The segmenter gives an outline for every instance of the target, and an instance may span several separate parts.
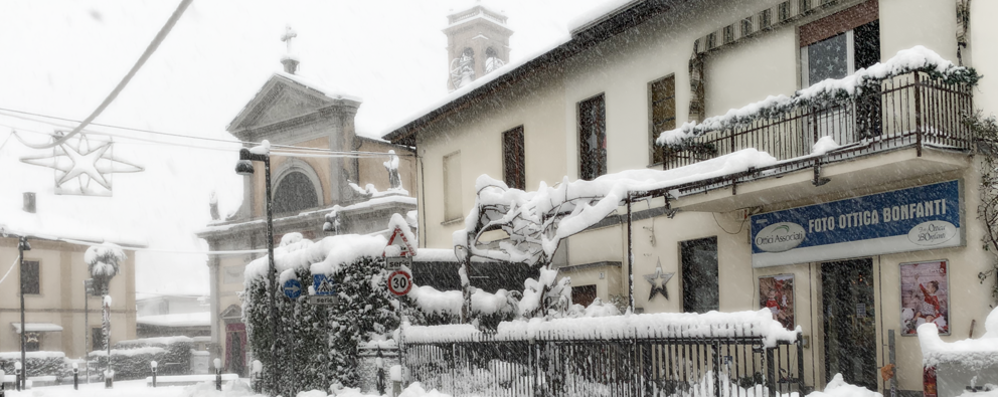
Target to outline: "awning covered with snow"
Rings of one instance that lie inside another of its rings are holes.
[[[51,323],[24,323],[24,327],[27,332],[61,332],[63,329],[63,327],[59,325]],[[21,322],[12,322],[11,324],[14,329],[16,333],[21,334]]]

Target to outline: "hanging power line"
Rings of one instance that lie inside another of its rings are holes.
[[[95,110],[69,133],[62,137],[48,144],[28,146],[37,149],[45,149],[54,147],[60,145],[81,131],[103,112],[104,109],[111,104],[118,95],[127,85],[137,72],[151,56],[166,37],[192,1],[193,0],[181,0],[180,4],[137,61],[129,71],[113,90]]]
[[[237,151],[241,148],[248,145],[253,146],[260,144],[257,142],[237,141],[171,133],[104,124],[92,123],[91,125],[139,132],[176,138],[227,144],[233,146],[228,148],[184,143],[171,142],[139,137],[132,135],[86,129],[82,131],[92,134],[109,136],[150,143],[183,147],[225,151]],[[361,158],[386,157],[391,155],[383,152],[347,151],[334,151],[327,149],[295,146],[289,145],[273,145],[273,147],[281,149],[271,153],[276,156],[295,157],[339,158]],[[69,125],[46,120],[47,119],[75,122],[75,120],[54,116],[5,108],[0,108],[0,115],[6,116],[49,125],[60,128],[73,128]],[[14,136],[19,131],[30,132],[50,136],[56,136],[55,134],[17,127],[6,124],[0,124],[14,130]],[[397,153],[396,156],[405,157],[410,157],[415,155],[406,153]],[[22,139],[18,137],[27,146],[34,147]]]

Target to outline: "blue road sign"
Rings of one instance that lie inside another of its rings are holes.
[[[302,286],[299,280],[295,279],[290,279],[285,282],[283,287],[284,293],[288,298],[293,300],[298,298],[301,294]]]
[[[336,294],[335,285],[334,280],[330,276],[323,274],[313,274],[313,287],[316,296],[335,296]]]

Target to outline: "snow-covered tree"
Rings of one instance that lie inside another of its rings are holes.
[[[112,278],[118,274],[120,268],[119,263],[125,260],[127,257],[121,247],[112,243],[103,243],[105,244],[89,246],[84,255],[84,262],[87,263],[90,274],[94,281],[94,289],[100,292],[104,295],[107,295],[108,284]]]

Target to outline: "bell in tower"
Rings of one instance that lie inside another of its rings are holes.
[[[452,91],[465,85],[476,79],[497,69],[509,62],[509,37],[514,33],[506,25],[506,16],[479,4],[469,9],[448,15],[448,27],[442,31],[448,36],[449,75],[447,88]]]

